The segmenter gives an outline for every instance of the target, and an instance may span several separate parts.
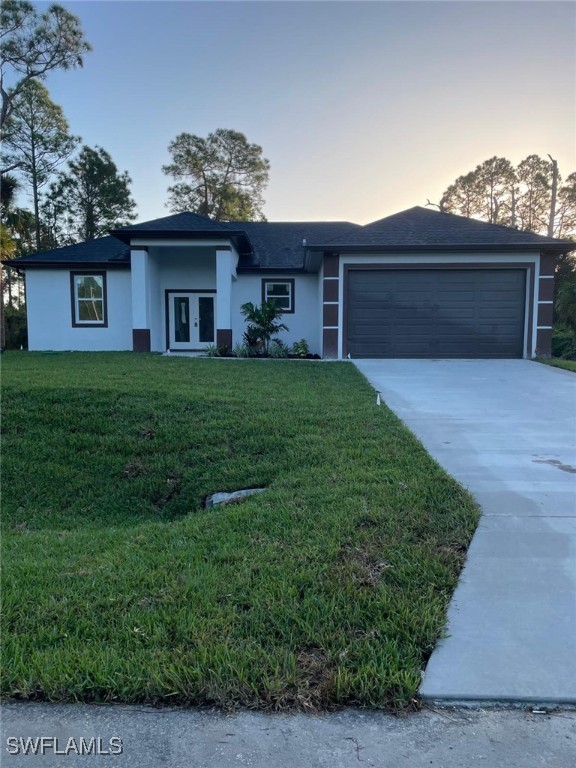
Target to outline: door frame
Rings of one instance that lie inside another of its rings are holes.
[[[217,293],[216,289],[202,289],[174,288],[164,290],[165,316],[165,342],[167,351],[202,351],[203,347],[194,348],[191,343],[190,349],[186,350],[180,349],[172,349],[170,346],[170,294],[201,294],[212,295],[215,299]],[[216,340],[216,302],[215,300],[214,311],[214,337]]]

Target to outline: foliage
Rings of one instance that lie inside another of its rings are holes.
[[[51,185],[44,210],[45,214],[50,221],[55,240],[62,244],[94,239],[104,235],[112,228],[127,225],[136,218],[134,211],[136,206],[129,189],[131,179],[128,172],[119,173],[117,167],[108,153],[100,147],[92,148],[84,145],[78,157],[69,162],[67,171],[59,173],[56,182]]]
[[[251,351],[249,347],[245,344],[241,343],[237,343],[233,349],[233,355],[238,358],[247,358],[251,356]]]
[[[250,347],[261,347],[264,353],[268,355],[268,349],[271,338],[283,330],[288,332],[288,327],[279,321],[283,314],[273,301],[265,301],[259,307],[250,302],[244,303],[241,307],[241,312],[245,318],[247,323],[247,328],[244,336],[246,344]]]
[[[518,164],[515,169],[507,158],[492,157],[480,164],[473,170],[459,177],[444,192],[439,205],[440,210],[486,221],[492,223],[515,227],[535,233],[565,238],[576,235],[576,173],[571,173],[563,183],[555,161],[544,159],[536,155],[530,155]]]
[[[12,113],[6,124],[3,140],[9,151],[3,159],[8,166],[19,169],[29,184],[33,201],[35,221],[35,239],[36,251],[41,249],[41,227],[39,209],[39,191],[47,183],[54,172],[71,154],[79,142],[78,138],[70,135],[68,123],[61,108],[50,99],[49,92],[43,84],[35,80],[29,80],[14,100]]]
[[[268,353],[271,358],[287,358],[290,352],[290,348],[283,342],[279,339],[274,339],[269,346]]]
[[[177,183],[169,187],[171,211],[190,211],[219,220],[265,220],[262,211],[263,200],[262,195],[268,181],[269,161],[262,157],[262,148],[256,144],[249,144],[244,134],[233,130],[219,129],[204,138],[186,133],[179,134],[169,145],[172,163],[163,167],[163,173],[174,177]]]
[[[51,70],[82,67],[84,54],[92,49],[84,38],[79,19],[61,6],[57,4],[50,5],[46,11],[41,13],[29,2],[22,0],[4,0],[0,6],[0,80],[2,95],[2,104],[0,116],[0,126],[4,126],[14,107],[15,100],[32,79],[43,79]]]
[[[299,357],[305,358],[310,352],[308,343],[305,339],[301,339],[292,345],[292,353]]]
[[[564,281],[558,290],[555,307],[559,323],[576,333],[576,274],[574,274],[571,279]]]
[[[435,463],[407,428],[385,407],[374,407],[373,390],[352,365],[330,364],[259,365],[249,360],[219,361],[121,353],[8,353],[3,358],[3,407],[2,582],[3,616],[1,682],[3,695],[36,698],[281,709],[355,705],[377,707],[410,706],[420,685],[421,671],[444,628],[446,609],[479,515],[470,495]],[[265,486],[267,491],[233,506],[205,511],[202,501],[213,492]]]
[[[558,358],[572,360],[576,360],[576,331],[571,328],[555,328],[552,337],[552,354],[553,358]]]
[[[23,303],[16,307],[9,304],[4,307],[4,344],[6,349],[12,349],[19,350],[22,348],[26,349],[28,344],[27,333],[27,322],[25,305]]]

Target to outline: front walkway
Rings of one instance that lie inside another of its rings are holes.
[[[576,374],[524,360],[476,361],[390,360],[354,361],[392,410],[407,424],[437,461],[473,493],[484,512],[469,551],[467,563],[448,612],[448,639],[441,641],[430,659],[420,693],[424,698],[434,700],[480,700],[576,703]]]

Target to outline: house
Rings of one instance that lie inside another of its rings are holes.
[[[230,347],[242,340],[245,323],[240,311],[242,303],[272,300],[282,308],[289,331],[281,336],[288,344],[305,337],[312,351],[326,358],[364,357],[451,358],[516,358],[551,355],[555,256],[571,251],[576,244],[416,206],[364,226],[346,222],[220,222],[190,213],[181,213],[111,231],[107,237],[25,257],[12,263],[26,275],[29,346],[30,350],[78,350],[195,351],[213,344]]]

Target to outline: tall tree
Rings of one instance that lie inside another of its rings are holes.
[[[507,159],[494,157],[477,166],[475,170],[459,178],[445,190],[440,202],[441,210],[479,219],[493,223],[509,225],[540,234],[558,237],[576,236],[576,174],[571,174],[563,185],[557,163],[551,156],[547,159],[531,154],[514,168]]]
[[[51,186],[46,202],[54,220],[61,230],[57,234],[57,239],[62,243],[72,243],[81,240],[90,240],[103,235],[111,228],[128,224],[136,218],[135,211],[136,205],[131,195],[130,188],[131,179],[128,172],[119,173],[117,167],[108,153],[100,147],[91,148],[85,145],[77,158],[69,162],[67,171],[59,173],[56,181]]]
[[[13,111],[5,126],[4,143],[11,151],[3,158],[9,167],[17,167],[24,176],[30,187],[32,197],[35,220],[36,248],[41,250],[40,190],[50,179],[56,168],[69,157],[79,142],[78,138],[70,135],[68,123],[60,106],[56,105],[50,98],[49,92],[43,84],[35,80],[29,80],[14,100]]]
[[[266,220],[262,211],[263,201],[263,192],[268,182],[270,163],[262,155],[263,150],[258,144],[249,144],[244,134],[233,130],[219,129],[204,138],[186,133],[179,134],[169,145],[172,163],[163,167],[164,173],[173,177],[177,183],[168,188],[170,195],[170,207],[174,212],[191,211],[219,220]]]
[[[83,55],[92,49],[90,44],[85,40],[79,19],[60,5],[54,3],[42,14],[27,0],[3,0],[0,6],[0,89],[2,97],[0,116],[0,127],[2,127],[12,112],[14,100],[31,79],[42,79],[53,69],[70,69],[83,66]]]

